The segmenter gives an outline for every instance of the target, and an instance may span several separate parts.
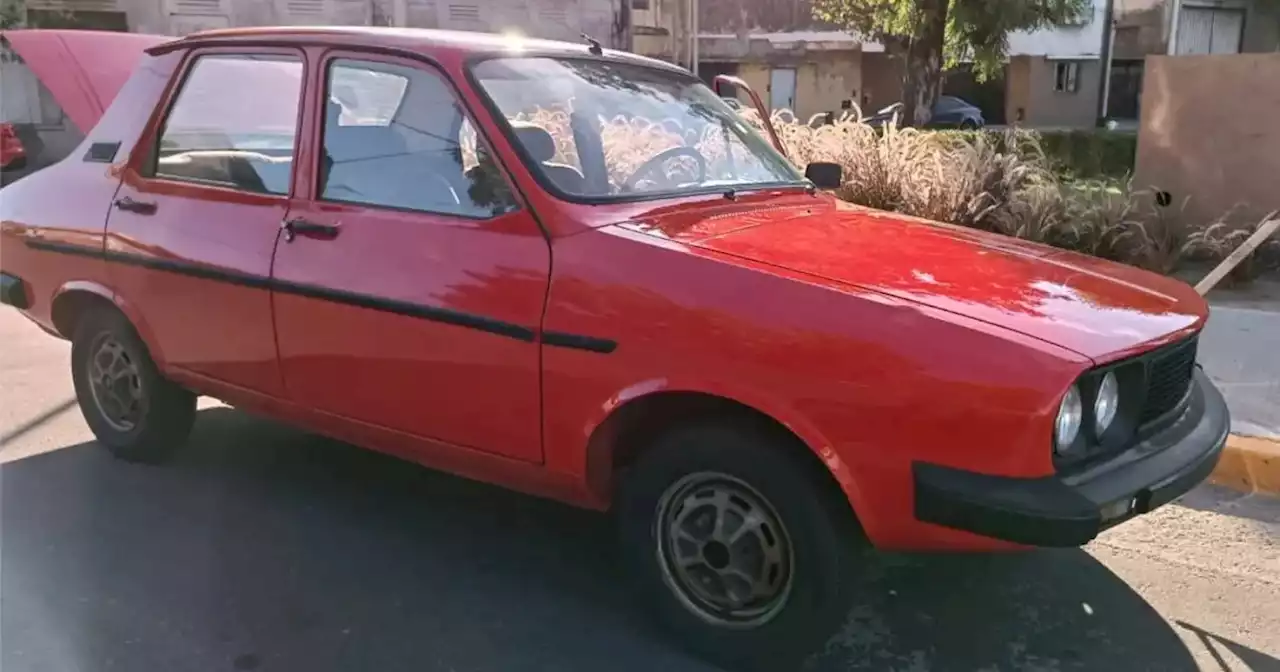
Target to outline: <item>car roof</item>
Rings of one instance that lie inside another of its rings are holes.
[[[461,55],[593,56],[686,73],[683,69],[666,62],[622,51],[604,49],[601,54],[592,54],[587,43],[575,43],[501,34],[433,29],[356,26],[282,26],[278,27],[250,27],[218,29],[197,32],[151,49],[152,54],[193,46],[265,41],[280,42],[314,42],[399,48],[415,51],[450,52]]]

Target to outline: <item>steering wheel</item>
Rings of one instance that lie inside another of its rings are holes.
[[[696,160],[698,171],[696,182],[700,183],[706,181],[708,169],[705,157],[694,148],[686,146],[676,146],[663,151],[645,161],[622,185],[621,190],[625,192],[633,191],[640,178],[671,159],[680,156],[688,156]],[[667,187],[674,186],[669,177],[663,174]]]

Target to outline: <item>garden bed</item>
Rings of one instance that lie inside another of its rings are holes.
[[[784,112],[774,114],[774,124],[791,160],[800,167],[814,161],[831,161],[843,165],[845,182],[835,195],[850,202],[1022,238],[1134,265],[1165,274],[1173,274],[1189,262],[1212,263],[1225,257],[1257,228],[1230,222],[1229,213],[1202,226],[1187,226],[1178,222],[1181,204],[1164,201],[1148,190],[1133,188],[1129,175],[1137,142],[1134,134],[1098,130],[1042,133],[1024,130],[924,131],[892,127],[875,128],[849,118],[825,125],[806,125]],[[1234,272],[1228,281],[1243,281],[1280,268],[1280,241],[1272,239]]]

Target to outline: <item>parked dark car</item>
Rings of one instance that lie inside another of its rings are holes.
[[[929,128],[945,128],[976,129],[985,126],[985,120],[979,108],[959,98],[952,96],[940,96],[933,107],[931,120],[924,127]],[[863,119],[865,123],[878,127],[890,122],[896,116],[901,120],[903,104],[899,102],[882,109],[870,116]]]

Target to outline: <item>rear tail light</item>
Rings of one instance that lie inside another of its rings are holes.
[[[0,122],[0,139],[8,140],[17,138],[16,130],[12,123],[5,122]]]

